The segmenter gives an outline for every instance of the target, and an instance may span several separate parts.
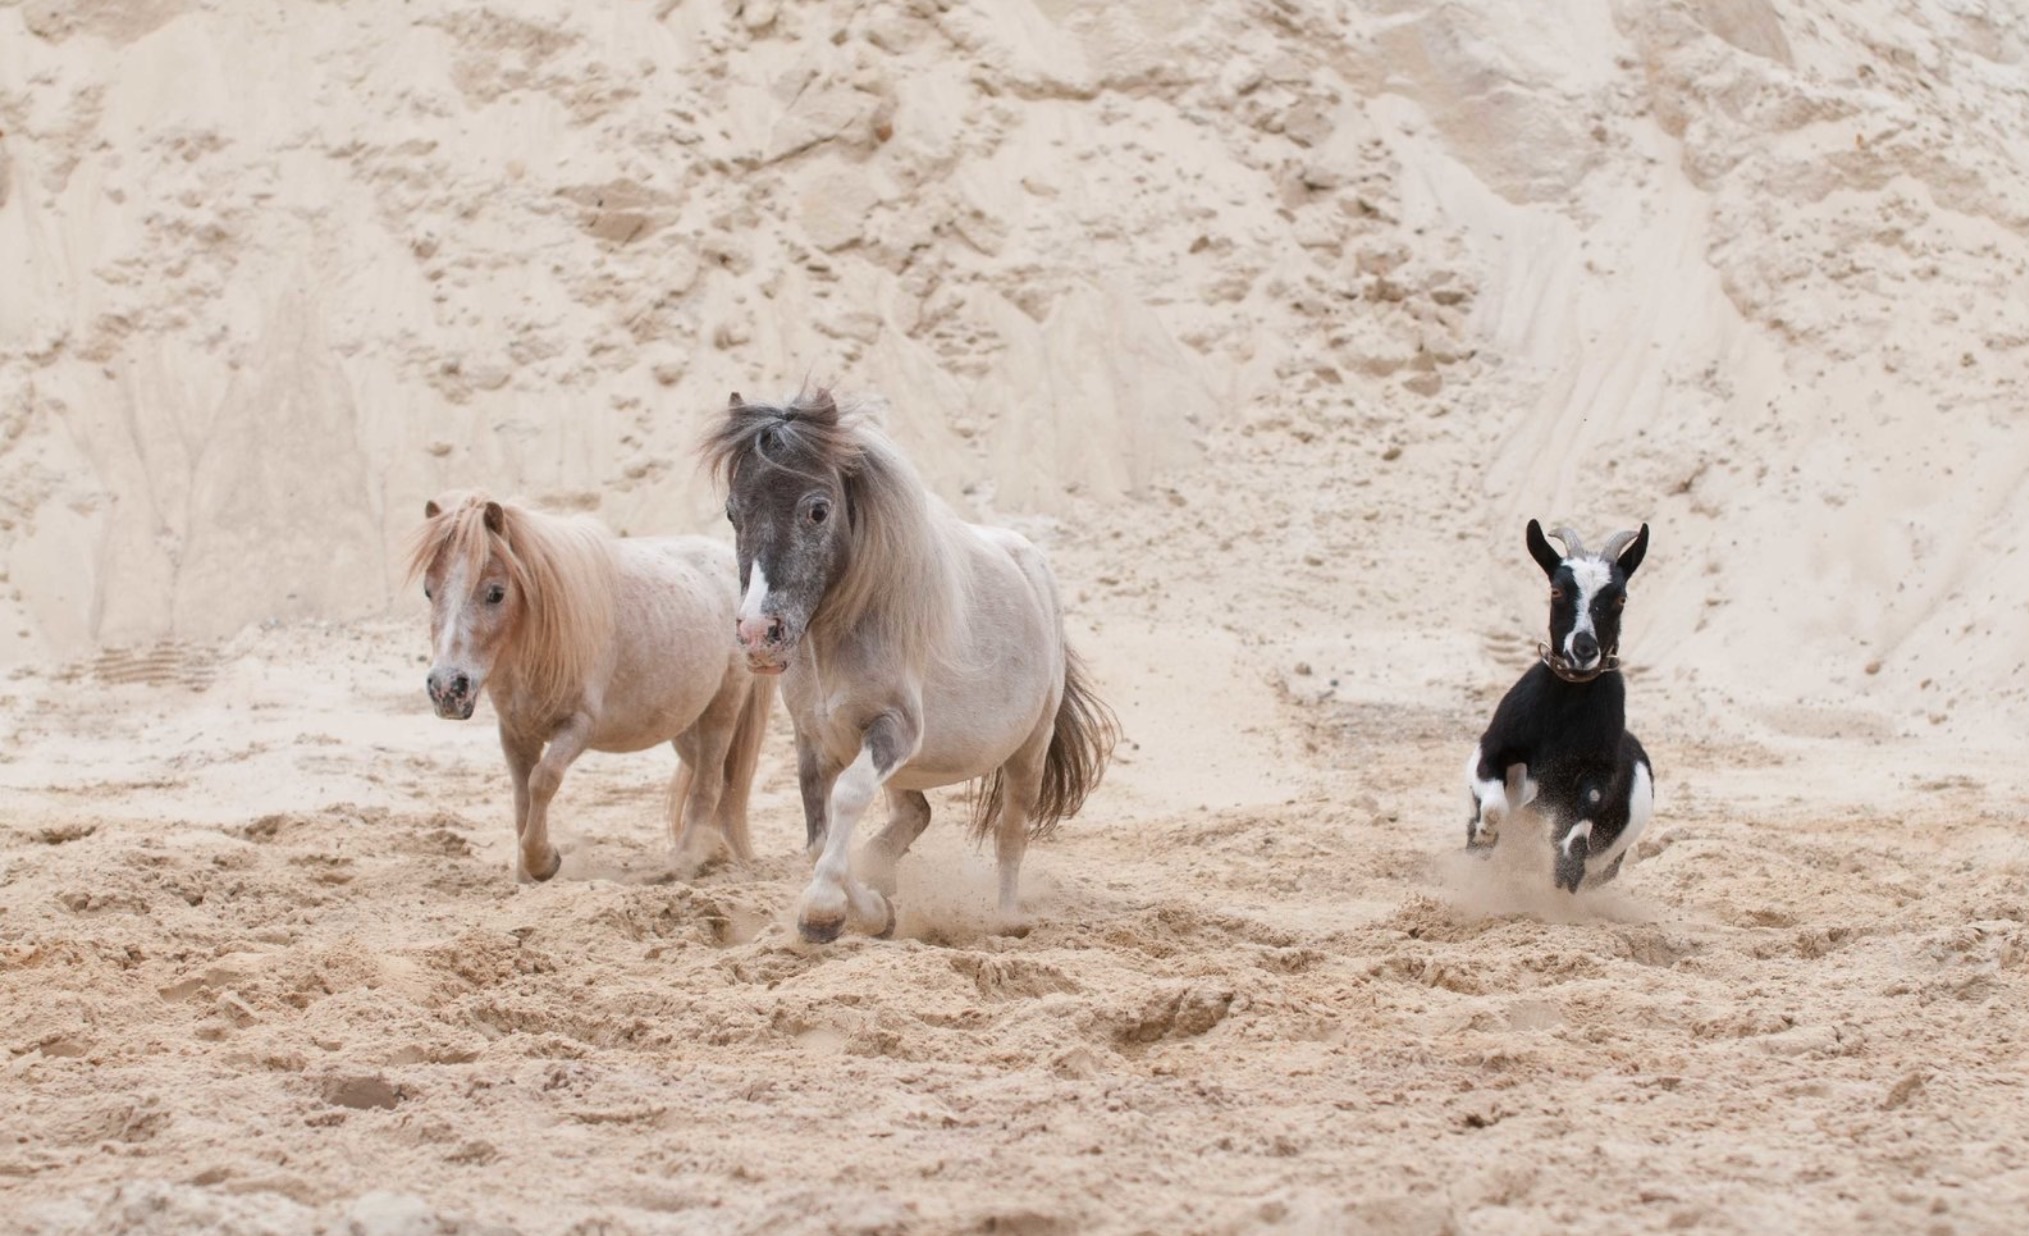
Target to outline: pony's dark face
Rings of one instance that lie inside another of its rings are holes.
[[[1601,670],[1606,658],[1617,653],[1622,613],[1627,600],[1629,579],[1645,554],[1649,534],[1646,524],[1615,558],[1581,551],[1567,556],[1550,548],[1538,524],[1532,520],[1528,526],[1529,550],[1547,575],[1550,586],[1549,643],[1553,656],[1572,674],[1589,675]]]
[[[847,500],[841,480],[821,469],[804,470],[792,460],[775,463],[766,456],[776,445],[763,430],[759,455],[745,461],[733,474],[726,512],[735,530],[743,596],[736,619],[736,635],[753,673],[772,674],[785,670],[830,587],[842,574],[849,547]]]
[[[489,552],[479,562],[447,546],[424,572],[424,593],[431,606],[432,664],[426,679],[426,689],[438,717],[459,720],[470,719],[488,676],[521,621],[524,603],[515,582],[498,555]],[[499,531],[498,504],[488,503],[486,518],[489,530]],[[426,508],[426,516],[434,519],[442,510],[434,500]]]

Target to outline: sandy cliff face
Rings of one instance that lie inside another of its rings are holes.
[[[1877,729],[2022,701],[2021,430],[2029,228],[2022,20],[2000,5],[1563,4],[1545,12],[1500,4],[732,5],[236,5],[92,1],[1,6],[0,379],[5,391],[2,659],[72,657],[93,645],[218,637],[253,621],[384,613],[396,585],[392,551],[428,492],[472,482],[596,511],[626,529],[706,526],[714,511],[688,447],[728,390],[779,392],[816,377],[885,396],[899,432],[946,491],[1004,516],[1103,512],[1178,476],[1237,510],[1298,491],[1317,509],[1358,487],[1363,526],[1333,556],[1382,555],[1412,590],[1515,565],[1514,528],[1526,513],[1658,526],[1653,584],[1637,628],[1659,669],[1714,687],[1868,713]],[[1498,627],[1529,624],[1525,583],[1476,597]],[[1273,547],[1221,567],[1240,592]],[[1243,542],[1278,531],[1238,521]]]

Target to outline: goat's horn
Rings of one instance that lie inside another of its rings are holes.
[[[1563,545],[1565,558],[1574,558],[1584,556],[1586,552],[1578,533],[1567,526],[1561,526],[1551,531],[1550,535],[1558,539]]]
[[[1621,552],[1637,538],[1638,531],[1620,531],[1614,533],[1609,537],[1600,551],[1600,555],[1610,562],[1617,560]]]

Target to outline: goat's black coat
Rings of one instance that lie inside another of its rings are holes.
[[[1540,661],[1522,676],[1502,700],[1480,742],[1480,759],[1475,774],[1481,780],[1503,781],[1508,767],[1524,764],[1538,791],[1530,806],[1549,819],[1556,849],[1556,883],[1574,892],[1585,876],[1585,857],[1610,850],[1628,824],[1636,765],[1654,775],[1642,745],[1625,727],[1625,686],[1620,673],[1608,673],[1585,683],[1566,682]],[[1593,821],[1590,837],[1566,854],[1560,843],[1572,827],[1586,819]],[[1617,875],[1622,855],[1598,877],[1601,883]],[[1468,827],[1468,845],[1477,840],[1477,806]]]
[[[1524,806],[1525,784],[1508,782],[1509,770],[1522,770],[1535,791],[1526,803],[1550,821],[1557,886],[1575,892],[1586,877],[1588,859],[1613,857],[1595,876],[1600,883],[1616,877],[1626,852],[1619,844],[1633,817],[1636,791],[1642,789],[1643,820],[1652,808],[1653,772],[1640,742],[1626,730],[1626,686],[1616,666],[1621,616],[1629,579],[1646,557],[1649,529],[1612,536],[1600,553],[1587,553],[1569,528],[1552,533],[1566,544],[1562,554],[1551,547],[1537,521],[1529,520],[1524,542],[1550,584],[1550,639],[1543,656],[1504,696],[1481,739],[1469,789],[1474,801],[1466,832],[1468,849],[1488,846],[1486,810],[1494,797],[1480,793],[1489,783],[1499,784],[1503,816]],[[1637,787],[1638,770],[1649,784]]]

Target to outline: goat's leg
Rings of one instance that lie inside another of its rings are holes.
[[[1512,813],[1534,797],[1536,786],[1527,777],[1527,764],[1517,762],[1503,769],[1485,756],[1483,746],[1475,748],[1465,770],[1471,811],[1468,821],[1467,849],[1489,850],[1497,843],[1500,829]]]
[[[1594,822],[1589,818],[1582,818],[1563,828],[1556,840],[1554,876],[1557,887],[1575,893],[1584,879]]]

